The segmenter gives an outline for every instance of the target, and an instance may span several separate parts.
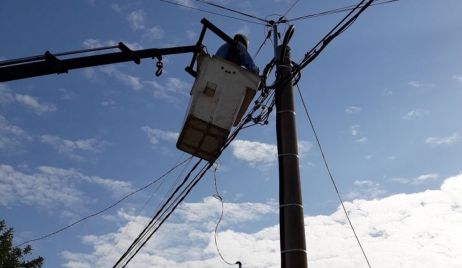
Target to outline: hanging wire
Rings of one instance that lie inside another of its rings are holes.
[[[350,5],[348,6],[347,6],[330,10],[312,14],[306,15],[303,16],[284,20],[287,22],[293,22],[295,21],[307,19],[314,18],[322,16],[330,15],[343,12],[350,11],[354,9],[355,9],[356,5]],[[389,0],[380,2],[377,1],[371,4],[371,6],[386,4],[399,1],[400,0]]]
[[[219,224],[221,223],[224,213],[224,204],[223,197],[220,195],[217,184],[217,172],[219,164],[217,162],[214,167],[214,179],[215,193],[213,196],[220,201],[221,205],[221,213],[214,230],[214,240],[217,251],[219,255],[223,262],[231,266],[234,265],[239,265],[240,268],[241,266],[241,262],[239,261],[234,262],[236,263],[232,263],[226,260],[223,256],[219,248],[218,243],[218,232]]]
[[[209,169],[211,168],[215,161],[207,162],[194,176],[193,174],[203,160],[199,159],[186,176],[183,181],[168,198],[137,237],[119,259],[113,267],[125,267],[137,254],[145,245],[171,215],[182,201],[188,196],[191,191],[204,176]],[[220,154],[229,146],[243,127],[250,122],[253,114],[260,108],[257,104],[247,114],[233,131],[225,143],[220,150]],[[264,102],[268,94],[261,94],[257,99],[258,103]]]
[[[182,161],[174,166],[162,175],[161,176],[142,187],[126,195],[117,201],[103,209],[86,216],[70,224],[57,230],[39,237],[25,241],[14,247],[20,247],[23,245],[48,238],[66,230],[86,220],[99,215],[111,209],[133,195],[137,194],[137,193],[146,189],[163,179],[177,168],[182,165],[189,161],[193,157],[189,157],[188,159]]]
[[[319,138],[313,122],[310,116],[305,102],[302,94],[298,85],[296,85],[301,100],[303,105],[304,109],[306,115],[312,130],[315,138],[323,160],[324,164],[329,176],[331,182],[334,188],[338,198],[340,202],[351,229],[361,250],[367,264],[369,268],[371,268],[371,265],[369,261],[365,251],[361,243],[359,238],[351,221],[340,194],[336,183],[331,171],[324,153],[324,151]]]
[[[254,21],[249,20],[232,16],[227,15],[206,10],[194,7],[167,0],[158,0],[169,4],[178,6],[186,8],[193,10],[204,12],[210,14],[228,18],[232,19],[246,22],[255,24],[264,25],[265,25],[265,23]]]
[[[209,1],[201,0],[197,0],[195,1],[199,2],[212,6],[222,9],[239,14],[244,16],[258,20],[264,23],[268,23],[270,22],[266,20],[258,17],[257,16],[248,14],[240,11],[225,7]]]

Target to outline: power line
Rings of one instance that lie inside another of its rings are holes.
[[[296,0],[289,8],[283,15],[282,17],[285,17],[297,4],[300,0]]]
[[[308,111],[307,107],[302,94],[298,85],[297,83],[296,87],[297,85],[298,92],[304,107],[305,112],[314,135],[323,160],[325,166],[333,186],[335,190],[344,212],[350,226],[358,244],[366,261],[369,268],[371,268],[371,266],[367,256],[353,225],[350,219],[344,204],[333,176],[331,172],[326,158],[318,136],[315,128],[311,118]]]
[[[304,59],[294,68],[291,78],[287,82],[292,81],[290,80],[302,71],[306,66],[319,56],[321,52],[325,49],[330,42],[343,32],[350,27],[359,16],[361,14],[367,9],[374,0],[369,0],[365,4],[366,0],[363,0],[353,9],[334,27],[309,51],[305,55]]]
[[[202,160],[200,158],[183,180],[183,181],[168,198],[156,213],[138,236],[118,260],[114,266],[115,267],[125,267],[130,262],[171,215],[182,201],[188,196],[191,191],[203,177],[210,168],[211,168],[215,161],[209,162],[201,168],[199,172],[190,181],[189,179]],[[235,138],[240,131],[247,123],[252,122],[252,115],[261,107],[261,105],[269,95],[264,93],[262,89],[261,93],[250,112],[244,117],[228,138],[226,142],[220,150],[220,154],[226,149]]]
[[[330,15],[334,14],[348,11],[352,10],[356,8],[356,5],[348,5],[350,6],[346,6],[330,10],[312,14],[306,15],[303,16],[285,20],[286,22],[290,22],[307,19],[314,18],[322,16]],[[387,0],[385,1],[372,3],[371,6],[386,4],[399,1],[400,0]]]
[[[193,157],[191,156],[179,163],[174,166],[162,175],[144,186],[126,195],[114,203],[110,205],[105,208],[84,217],[68,225],[57,230],[39,237],[25,241],[15,247],[20,247],[23,245],[48,238],[74,226],[75,225],[88,219],[99,215],[111,209],[133,195],[151,186],[159,181],[168,175],[172,172],[177,168],[185,163]]]
[[[258,17],[254,15],[252,15],[236,10],[219,5],[208,1],[202,0],[197,0],[195,1],[199,2],[216,7],[222,9],[239,14],[244,16],[258,20],[265,23],[269,23],[270,22],[266,20]]]
[[[167,0],[158,0],[169,4],[178,6],[186,8],[193,10],[204,12],[210,14],[228,18],[232,19],[246,22],[255,24],[264,25],[266,24],[260,22],[254,21],[249,20],[232,16],[227,15],[218,13],[211,11],[206,10],[190,6],[174,2]]]

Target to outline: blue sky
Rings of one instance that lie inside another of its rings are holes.
[[[370,8],[303,71],[300,85],[334,176],[373,267],[456,267],[460,263],[462,211],[462,125],[460,120],[462,95],[461,32],[461,1],[402,0],[396,3]],[[191,54],[164,57],[164,74],[159,78],[155,76],[155,61],[145,60],[139,65],[128,63],[72,71],[68,74],[39,77],[0,84],[0,217],[16,230],[15,237],[17,243],[55,230],[111,203],[130,191],[147,184],[187,156],[175,148],[176,136],[181,128],[193,80],[184,70],[190,60]],[[134,49],[195,44],[201,28],[200,19],[205,17],[229,34],[244,32],[250,39],[250,52],[253,56],[266,35],[263,26],[176,7],[159,1],[17,1],[5,0],[0,11],[0,58],[4,60],[39,54],[110,45],[122,41]],[[277,164],[275,154],[275,126],[273,114],[268,125],[245,129],[221,157],[217,177],[225,203],[225,212],[219,235],[220,252],[230,261],[241,260],[245,267],[279,267]],[[177,178],[179,171],[102,216],[88,220],[60,234],[32,244],[35,253],[45,257],[45,267],[110,267],[136,236]],[[366,267],[331,186],[299,99],[296,103],[298,136],[300,140],[302,186],[310,267]],[[213,240],[213,232],[221,207],[214,195],[213,175],[209,174],[198,185],[171,219],[133,261],[132,267],[227,267],[219,258]],[[343,13],[296,22],[291,44],[293,60],[297,61],[341,19]],[[220,4],[262,17],[282,13],[290,7],[294,0],[217,1]],[[296,17],[357,3],[353,1],[300,1],[287,17]],[[272,45],[268,41],[254,61],[262,68],[272,57]],[[210,53],[214,53],[222,41],[208,32],[204,43]],[[219,12],[195,1],[183,0],[178,2]]]

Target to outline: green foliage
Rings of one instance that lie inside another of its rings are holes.
[[[0,220],[0,268],[40,268],[43,264],[44,259],[40,256],[36,258],[29,261],[25,260],[25,257],[31,253],[32,249],[30,245],[26,246],[22,249],[18,247],[14,247],[12,243],[13,239],[13,228],[6,228],[5,220]]]

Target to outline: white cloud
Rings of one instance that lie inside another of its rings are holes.
[[[11,124],[4,116],[0,115],[0,150],[5,150],[9,151],[16,150],[22,146],[24,142],[29,142],[33,140],[32,137],[27,134],[23,129],[18,126]]]
[[[408,86],[409,85],[416,88],[422,87],[425,85],[417,81],[412,80],[408,82]]]
[[[410,184],[408,183],[417,184],[421,184],[425,183],[429,181],[435,180],[439,178],[439,174],[435,173],[430,173],[428,174],[423,174],[417,177],[413,178],[405,178],[399,177],[391,178],[390,181],[402,184]]]
[[[9,88],[4,85],[5,84],[0,83],[0,104],[7,104],[11,103],[15,101],[15,96]]]
[[[127,15],[127,20],[128,22],[130,27],[134,30],[136,31],[137,30],[144,29],[145,27],[144,22],[145,24],[145,18],[146,14],[145,11],[140,9],[141,10],[136,10]]]
[[[144,81],[144,83],[150,86],[153,90],[153,97],[160,99],[164,99],[171,102],[175,102],[177,100],[177,96],[180,95],[187,96],[191,88],[190,83],[183,81],[178,78],[174,77],[168,77],[163,85],[155,81]]]
[[[452,78],[462,83],[462,76],[460,75],[453,75]]]
[[[432,84],[426,84],[418,81],[412,80],[408,82],[408,86],[409,84],[410,86],[416,88],[429,87],[433,87],[436,85]]]
[[[52,112],[57,110],[56,106],[49,104],[41,102],[35,97],[28,95],[19,94],[15,94],[16,101],[24,105],[33,110],[38,114],[41,114],[47,112]]]
[[[94,138],[84,139],[70,140],[62,138],[57,136],[51,135],[43,135],[40,137],[40,141],[45,144],[49,144],[59,152],[64,154],[70,157],[75,159],[82,160],[82,157],[78,154],[83,152],[100,153],[109,145],[107,142],[98,140]]]
[[[104,108],[105,107],[114,106],[115,105],[115,101],[111,99],[107,99],[109,100],[102,101],[101,104]]]
[[[410,120],[418,118],[424,116],[428,112],[422,109],[414,109],[410,111],[404,116],[403,115],[403,119]]]
[[[9,165],[0,165],[0,201],[0,205],[4,206],[17,205],[24,205],[51,208],[63,207],[72,208],[76,205],[80,205],[88,201],[84,198],[85,194],[80,190],[78,186],[83,183],[87,183],[100,186],[110,192],[115,196],[119,196],[133,190],[130,183],[122,181],[102,178],[95,176],[88,176],[76,171],[72,169],[64,169],[47,166],[43,166],[39,167],[37,172],[28,174],[16,169]]]
[[[398,194],[375,200],[356,200],[344,203],[373,267],[459,267],[462,262],[460,251],[462,247],[462,231],[460,227],[462,223],[462,174],[445,180],[440,189],[410,194]],[[196,218],[188,218],[196,212],[203,213],[214,200],[206,199],[192,206],[183,205],[182,209],[187,212],[188,217],[179,217],[169,220],[131,262],[132,267],[140,267],[211,268],[226,266],[220,260],[214,244],[213,225],[203,224]],[[305,216],[307,246],[309,267],[362,267],[366,264],[341,208],[329,215]],[[237,231],[243,223],[239,222],[220,228],[218,239],[221,252],[230,261],[240,260],[245,267],[254,268],[280,267],[279,238],[279,227],[275,225],[253,232]],[[118,215],[128,222],[114,232],[101,235],[88,235],[83,237],[82,242],[94,249],[90,254],[66,251],[61,253],[65,261],[64,267],[110,267],[134,239],[149,219],[130,215],[121,211]],[[200,215],[205,223],[214,222],[217,214],[211,213]],[[236,203],[242,214],[249,207]],[[259,217],[249,220],[258,221]],[[228,218],[225,207],[225,219]]]
[[[384,195],[386,192],[380,185],[379,183],[374,182],[370,180],[356,180],[352,183],[355,187],[356,188],[345,196],[349,199],[361,198],[364,199],[371,199],[379,197]]]
[[[231,144],[232,153],[234,157],[240,160],[246,161],[251,167],[267,167],[274,164],[277,160],[277,145],[272,144],[268,144],[255,141],[242,140],[236,139]],[[300,157],[302,157],[311,150],[313,146],[312,142],[302,140],[298,142],[298,150]]]
[[[361,110],[361,108],[357,106],[350,106],[346,108],[345,111],[347,113],[353,114],[354,113],[359,113]]]
[[[367,143],[368,139],[366,137],[362,137],[360,138],[355,140],[356,143],[361,143],[362,144]]]
[[[427,174],[421,175],[414,179],[414,183],[419,184],[429,181],[438,179],[439,177],[439,175],[435,173],[430,173],[432,174]]]
[[[178,138],[179,134],[177,132],[163,131],[165,130],[155,129],[148,126],[143,126],[141,129],[146,133],[151,144],[157,144],[161,141],[176,141]]]
[[[132,89],[136,91],[143,89],[143,85],[140,77],[129,75],[122,72],[118,70],[115,66],[109,65],[110,66],[105,66],[100,68],[101,71],[110,76],[113,77]]]
[[[196,36],[196,33],[194,31],[188,30],[186,32],[187,39],[190,41],[191,41],[195,40]]]
[[[232,152],[235,157],[240,160],[247,161],[250,166],[264,165],[270,165],[274,163],[277,159],[277,146],[272,144],[268,144],[255,141],[239,140],[238,138],[231,143]]]
[[[458,133],[456,132],[451,135],[452,136],[444,137],[429,137],[425,139],[425,143],[437,146],[438,145],[450,145],[455,143],[459,141],[460,139],[460,137]]]
[[[108,46],[114,46],[118,45],[118,41],[112,40],[101,41],[98,39],[90,38],[88,39],[87,39],[82,43],[83,47],[91,49],[92,48],[96,48]],[[136,42],[129,42],[123,41],[124,44],[128,47],[133,50],[136,50],[143,49],[143,46]]]
[[[4,85],[0,83],[0,104],[4,104],[18,103],[23,105],[32,110],[39,115],[46,112],[52,112],[57,110],[56,106],[52,104],[46,103],[41,101],[36,97],[28,95],[22,94],[18,94],[14,93],[8,88]]]
[[[353,136],[357,136],[358,134],[358,130],[360,126],[361,125],[354,125],[350,127],[352,137]]]
[[[114,3],[116,4],[111,4],[111,6],[110,6],[113,11],[117,13],[122,13],[122,9],[119,4],[118,4]]]
[[[163,38],[164,36],[164,31],[161,26],[153,26],[145,31],[143,35],[143,39],[145,39],[149,41],[159,40]]]
[[[195,7],[195,6],[192,0],[173,0],[173,2],[177,2],[176,3],[190,7]]]

